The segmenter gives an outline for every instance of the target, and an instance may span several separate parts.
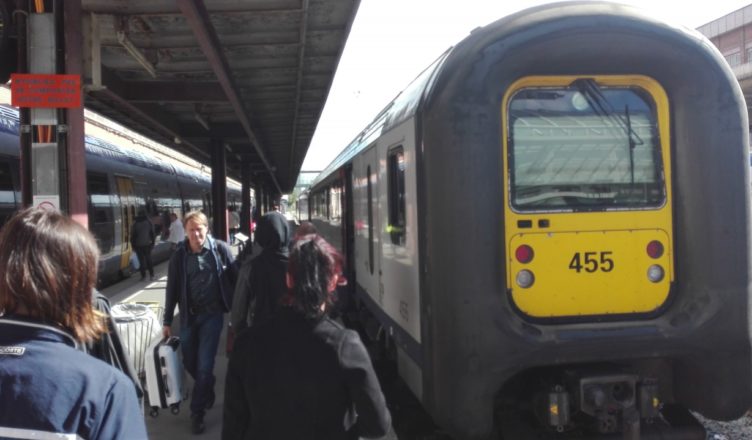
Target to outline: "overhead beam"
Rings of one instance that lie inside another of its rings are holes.
[[[123,97],[131,102],[199,102],[203,103],[220,102],[226,102],[227,98],[224,91],[218,82],[189,82],[167,81],[123,81],[122,83],[126,91]]]
[[[235,112],[265,167],[278,191],[283,192],[276,178],[275,171],[267,159],[260,142],[251,127],[250,120],[242,104],[233,79],[230,74],[229,65],[222,51],[218,37],[209,17],[203,1],[199,0],[178,0],[178,6],[186,19],[210,64]]]
[[[237,123],[222,123],[210,122],[210,130],[207,131],[202,125],[196,122],[195,122],[181,124],[180,129],[181,135],[186,138],[205,138],[220,137],[226,139],[231,139],[242,138],[247,144],[247,136],[245,131],[241,125]]]
[[[307,31],[308,14],[309,0],[303,0],[302,9],[301,25],[298,58],[298,71],[297,75],[295,99],[293,120],[291,129],[292,131],[290,146],[287,183],[290,187],[294,187],[295,182],[293,175],[295,174],[294,170],[295,148],[297,144],[297,137],[298,119],[300,107],[303,73],[303,65],[305,58],[305,54]]]
[[[145,125],[150,127],[157,132],[170,139],[180,139],[180,144],[188,147],[201,157],[208,158],[207,152],[186,141],[181,138],[179,133],[173,129],[168,127],[155,116],[129,102],[108,88],[92,91],[88,93],[96,99],[114,104],[114,108],[118,108],[129,117],[138,120]]]

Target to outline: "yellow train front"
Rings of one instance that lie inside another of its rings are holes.
[[[439,424],[460,439],[488,438],[494,431],[506,439],[587,437],[704,439],[704,432],[683,409],[692,409],[712,419],[732,420],[744,414],[751,404],[749,313],[750,287],[750,198],[748,124],[745,101],[734,75],[712,45],[694,31],[658,21],[631,8],[607,3],[576,2],[550,5],[519,13],[477,30],[450,51],[433,73],[416,114],[416,219],[420,257],[421,399]]]

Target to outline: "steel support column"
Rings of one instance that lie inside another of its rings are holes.
[[[251,200],[250,196],[251,184],[251,179],[250,162],[247,161],[243,161],[241,167],[241,201],[240,224],[240,231],[249,237],[251,236],[250,232],[251,212]]]
[[[67,176],[62,177],[67,179],[67,212],[75,220],[88,228],[88,215],[86,177],[84,116],[83,107],[65,110],[65,122],[67,126],[66,146],[67,150]],[[82,44],[83,46],[81,0],[64,0],[64,27],[65,73],[81,75],[83,70]],[[82,96],[81,103],[85,102]]]
[[[216,238],[227,241],[228,237],[227,210],[226,183],[226,151],[223,141],[218,139],[212,139],[210,148],[211,150],[212,184],[212,217],[213,221],[212,228],[212,235]]]
[[[31,112],[29,108],[19,108],[20,130],[19,136],[20,148],[20,186],[22,199],[21,203],[23,207],[27,207],[31,206],[33,202],[32,181],[33,172],[32,169],[32,154],[31,145],[32,141],[31,130]],[[29,9],[27,0],[16,0],[15,4],[17,13],[13,14],[14,19],[17,27],[18,43],[18,73],[29,73],[27,26]]]

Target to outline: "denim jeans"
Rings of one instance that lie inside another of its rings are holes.
[[[214,390],[215,378],[213,370],[220,337],[223,327],[224,316],[222,312],[216,313],[202,313],[196,316],[191,326],[182,328],[180,334],[184,367],[193,378],[194,382],[193,392],[190,407],[192,414],[203,415],[207,404]]]
[[[153,277],[154,273],[152,258],[151,254],[152,248],[151,244],[146,246],[139,246],[133,247],[136,253],[139,261],[139,268],[142,278],[144,278],[148,269],[150,276]]]

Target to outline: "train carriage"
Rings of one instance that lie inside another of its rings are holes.
[[[138,211],[144,210],[154,225],[158,239],[152,253],[155,263],[169,258],[171,244],[160,239],[165,237],[169,226],[169,213],[174,212],[181,216],[193,210],[201,210],[212,215],[211,182],[209,177],[193,169],[177,164],[168,163],[157,157],[149,156],[91,136],[85,138],[89,229],[96,238],[101,254],[99,265],[99,286],[108,284],[130,274],[129,262],[132,251],[130,243],[130,231]],[[17,109],[0,105],[0,226],[22,205],[19,175],[19,123]],[[227,181],[227,204],[237,208],[240,204],[240,184]]]
[[[312,221],[347,255],[351,285],[370,334],[396,348],[395,359],[401,377],[441,427],[458,439],[503,438],[569,438],[579,435],[690,439],[705,435],[684,411],[689,408],[715,420],[741,417],[751,406],[749,321],[750,251],[749,137],[746,104],[735,77],[719,53],[698,32],[655,19],[631,7],[602,2],[568,2],[532,8],[477,29],[428,68],[377,117],[314,182],[308,198]]]

